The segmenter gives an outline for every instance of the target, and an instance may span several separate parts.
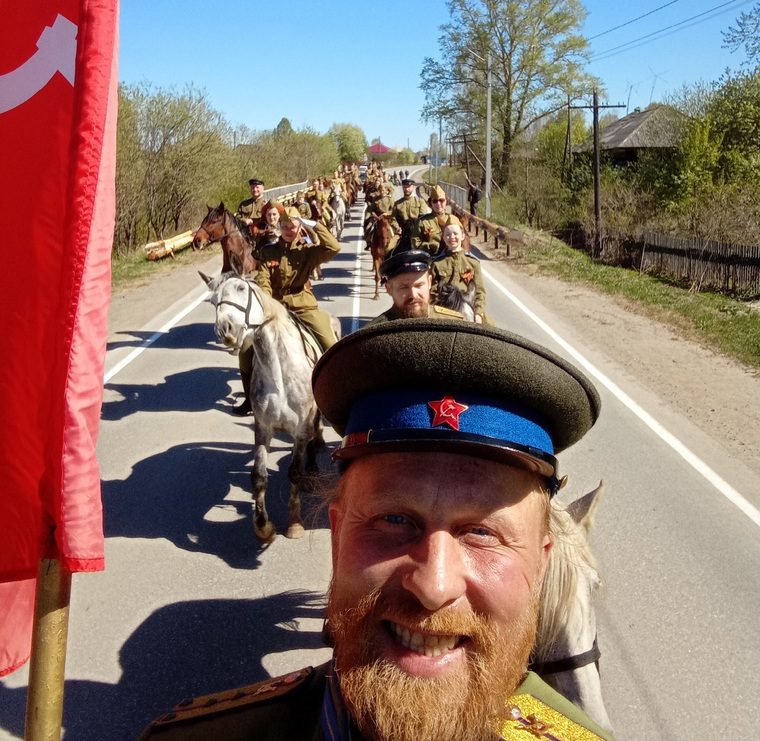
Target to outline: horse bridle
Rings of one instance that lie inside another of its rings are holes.
[[[264,308],[261,302],[248,281],[235,275],[235,278],[230,278],[230,280],[236,279],[242,281],[248,290],[248,301],[245,307],[243,305],[231,300],[225,299],[220,300],[216,305],[217,308],[222,305],[229,305],[236,308],[244,313],[246,328],[251,329],[260,325],[252,325],[250,321],[250,312],[253,302],[254,297],[264,313]]]
[[[529,666],[530,670],[540,675],[560,673],[577,670],[594,662],[597,670],[599,672],[599,661],[601,653],[598,647],[597,638],[595,635],[592,647],[588,651],[565,658],[546,662],[531,662]]]
[[[213,227],[214,229],[218,226],[222,228],[223,233],[217,236],[212,236],[212,234],[207,227],[201,225],[198,230],[199,231],[203,230],[209,238],[207,244],[213,244],[219,242],[223,239],[230,236],[236,232],[240,233],[243,237],[247,239],[246,235],[242,231],[233,221],[233,229],[227,232],[224,232],[224,222],[227,215],[223,214],[221,220],[214,223]]]

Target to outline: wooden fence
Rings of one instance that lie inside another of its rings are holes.
[[[670,276],[699,290],[709,290],[751,298],[760,296],[760,246],[746,246],[695,238],[687,240],[646,231],[635,236],[606,227],[603,232],[601,259],[606,262],[626,263],[642,272]]]

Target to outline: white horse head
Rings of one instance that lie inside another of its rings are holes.
[[[551,686],[582,709],[590,718],[606,729],[611,729],[611,723],[603,702],[598,664],[599,653],[596,638],[597,630],[594,598],[602,583],[597,564],[586,537],[593,526],[594,516],[604,490],[604,482],[595,489],[567,506],[555,500],[551,503],[550,528],[554,542],[542,590],[538,635],[532,658],[532,668]]]
[[[211,279],[201,272],[201,277],[206,283],[211,295],[209,299],[216,309],[215,333],[219,342],[232,351],[237,352],[251,345],[254,331],[265,322],[269,313],[265,307],[266,300],[261,289],[243,275],[241,260],[234,253],[231,257],[232,270]]]

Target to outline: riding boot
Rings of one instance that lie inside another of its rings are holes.
[[[246,416],[252,412],[252,409],[250,399],[250,387],[252,378],[252,374],[241,371],[241,376],[245,397],[242,403],[232,408],[232,413],[237,416]]]

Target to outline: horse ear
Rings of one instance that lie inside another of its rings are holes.
[[[208,286],[210,286],[210,284],[213,279],[208,276],[201,271],[198,271],[199,274],[201,278],[206,284]]]
[[[230,255],[230,264],[233,271],[237,276],[242,276],[244,273],[243,263],[239,256],[235,253],[231,252]]]
[[[223,200],[218,207],[220,212],[226,211],[225,210],[225,206]]]
[[[605,491],[605,485],[603,479],[597,488],[586,494],[573,502],[567,506],[567,510],[570,514],[575,522],[583,527],[587,532],[592,529],[596,510]]]
[[[213,211],[213,208],[211,206],[207,205],[206,204],[207,210],[207,215]]]

